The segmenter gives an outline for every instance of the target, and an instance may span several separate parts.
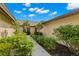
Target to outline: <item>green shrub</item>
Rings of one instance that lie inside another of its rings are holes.
[[[2,38],[0,39],[0,49],[1,47],[5,47],[2,49],[4,51],[0,52],[1,55],[4,55],[5,54],[7,56],[7,55],[16,55],[16,56],[31,56],[32,53],[33,43],[28,39],[24,33],[20,33],[10,37]],[[10,46],[11,46],[11,48],[9,47],[9,44],[11,44]],[[6,54],[10,52],[10,54]],[[1,43],[3,43],[3,45]],[[9,50],[7,50],[8,48]],[[8,52],[6,53],[6,51]],[[8,43],[6,44],[6,43]],[[5,50],[4,49],[5,48]],[[8,46],[8,47],[7,46]],[[7,48],[6,47],[7,47]]]
[[[0,43],[0,56],[7,56],[5,55],[9,56],[10,55],[11,47],[12,49],[12,44],[8,43]]]
[[[47,50],[51,52],[53,50],[56,48],[56,41],[53,39],[48,37],[37,35],[33,35],[32,37],[41,45]]]
[[[66,44],[70,49],[70,50],[78,55],[79,55],[79,25],[64,25],[66,26],[61,26],[55,30],[56,34],[57,37],[61,40],[65,42]]]

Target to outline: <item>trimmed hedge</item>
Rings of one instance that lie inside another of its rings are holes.
[[[55,40],[54,39],[43,36],[37,35],[32,35],[32,36],[34,39],[35,40],[47,50],[50,52],[55,49],[57,44]]]

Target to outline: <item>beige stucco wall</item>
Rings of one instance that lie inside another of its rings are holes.
[[[9,18],[5,16],[1,13],[0,14],[0,35],[1,37],[1,33],[6,30],[7,30],[8,34],[8,36],[9,36],[13,35],[14,29],[12,28],[12,24],[8,22],[8,20]]]
[[[8,31],[7,36],[11,36],[15,34],[13,34],[14,30],[13,28],[8,28],[0,27],[0,35],[1,37],[1,33],[5,31],[6,29],[7,33]]]
[[[71,24],[75,25],[78,24],[79,26],[79,13],[66,17],[52,21],[45,24],[44,25],[43,29],[41,29],[41,31],[44,35],[48,36],[52,36],[53,34],[53,30],[57,27],[61,25]]]
[[[9,18],[5,16],[1,13],[0,14],[0,28],[1,26],[4,27],[12,27],[12,23],[11,25],[8,21]]]
[[[35,31],[35,27],[31,27],[30,30],[31,34],[34,34]]]

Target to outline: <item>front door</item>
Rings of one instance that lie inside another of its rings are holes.
[[[30,28],[27,28],[27,35],[30,35]]]

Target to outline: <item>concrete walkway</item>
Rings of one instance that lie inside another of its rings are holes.
[[[32,56],[52,56],[46,51],[34,40],[33,39],[33,38],[29,36],[27,37],[31,39],[29,40],[32,40],[34,44],[34,47],[32,52]]]

